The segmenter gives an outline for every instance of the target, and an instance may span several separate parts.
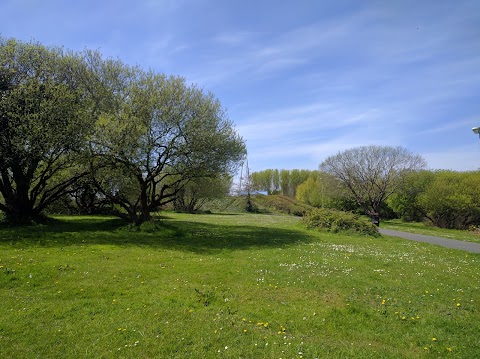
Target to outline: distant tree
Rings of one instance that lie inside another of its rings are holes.
[[[320,165],[320,169],[338,178],[351,192],[358,203],[363,209],[372,219],[379,220],[381,206],[388,197],[394,193],[404,180],[405,176],[413,171],[421,170],[426,166],[426,162],[421,156],[412,154],[404,148],[400,147],[378,146],[363,146],[344,151],[329,157]]]
[[[95,134],[92,138],[91,151],[93,179],[103,195],[122,209],[116,214],[127,219],[138,225],[150,218],[151,212],[176,199],[180,191],[194,179],[214,177],[232,172],[244,157],[246,152],[244,142],[236,133],[220,103],[212,94],[206,93],[194,86],[188,86],[182,78],[165,76],[128,67],[120,63],[106,63],[102,65],[102,61],[92,61],[101,75],[103,82],[113,95],[104,105],[104,111],[98,119]]]
[[[276,169],[272,171],[272,187],[271,194],[279,194],[280,192],[281,185],[279,184],[281,183],[280,178],[280,173],[278,169]]]
[[[251,180],[253,189],[257,191],[264,191],[268,193],[268,194],[272,194],[273,186],[273,170],[269,169],[261,171],[251,173]]]
[[[77,162],[79,153],[84,149],[87,137],[91,131],[92,127],[90,102],[76,76],[84,65],[78,57],[55,48],[48,48],[37,43],[26,43],[0,38],[0,192],[3,198],[0,202],[0,209],[5,213],[8,220],[17,221],[37,220],[45,208],[61,198],[70,188],[72,184],[87,173]]]
[[[345,211],[357,211],[358,207],[350,191],[335,177],[327,173],[318,171],[312,171],[309,177],[304,182],[297,186],[296,199],[302,202],[310,205],[314,207],[319,207],[330,208]]]
[[[313,171],[307,170],[298,170],[300,169],[288,170],[268,169],[261,171],[252,173],[251,175],[252,185],[255,190],[265,191],[269,194],[278,194],[280,193],[291,197],[295,197],[296,190],[297,186],[306,180]]]
[[[290,191],[290,172],[287,170],[283,169],[279,171],[280,177],[280,184],[281,194],[285,195],[289,195]]]
[[[198,212],[205,203],[211,199],[220,198],[227,196],[230,190],[232,183],[232,177],[228,175],[220,176],[208,178],[194,178],[180,189],[174,201],[174,209],[178,211],[183,211],[191,213]]]

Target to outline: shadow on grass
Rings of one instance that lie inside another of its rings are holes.
[[[0,227],[0,244],[7,243],[20,247],[36,246],[57,247],[103,244],[119,246],[148,246],[158,249],[170,249],[201,253],[214,253],[220,250],[240,250],[254,248],[277,247],[283,247],[302,242],[310,242],[315,240],[315,236],[293,229],[268,228],[251,225],[222,225],[211,223],[201,223],[190,221],[172,221],[165,217],[158,221],[146,223],[139,228],[127,224],[120,219],[96,217],[71,217],[67,219],[58,219],[45,225],[21,227]]]

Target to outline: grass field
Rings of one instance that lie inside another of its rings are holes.
[[[0,358],[378,358],[480,358],[480,289],[480,255],[388,237],[372,238],[329,234],[304,230],[298,217],[252,214],[194,215],[166,213],[156,224],[148,223],[139,230],[126,226],[117,219],[105,217],[57,217],[53,223],[37,227],[0,228]]]

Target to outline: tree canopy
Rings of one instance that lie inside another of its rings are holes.
[[[85,171],[78,171],[75,158],[84,145],[86,138],[92,127],[92,123],[87,111],[88,105],[82,88],[78,85],[75,74],[81,64],[75,56],[66,54],[60,49],[48,48],[36,43],[24,43],[0,38],[0,192],[3,197],[0,208],[11,219],[24,221],[36,218],[47,206],[61,197],[75,180],[85,175]]]
[[[97,121],[96,128],[91,143],[91,169],[94,180],[103,195],[122,208],[127,218],[138,224],[149,219],[151,212],[168,203],[174,201],[181,189],[194,179],[215,177],[221,174],[230,174],[244,157],[246,152],[243,140],[236,134],[233,124],[228,118],[219,101],[211,93],[207,93],[193,85],[187,85],[185,79],[178,77],[161,75],[119,65],[108,64],[115,67],[113,72],[108,66],[104,71],[110,73],[104,77],[114,76],[109,83],[115,84],[115,95],[117,99],[103,109]]]
[[[34,43],[24,43],[0,38],[0,208],[10,219],[36,219],[45,208],[69,193],[88,194],[90,203],[100,196],[102,202],[108,201],[118,209],[115,213],[138,224],[149,218],[152,211],[174,200],[179,191],[192,180],[200,178],[214,178],[230,175],[246,154],[245,145],[217,98],[194,85],[188,85],[184,78],[165,75],[128,66],[118,60],[105,59],[97,52],[86,50],[81,53],[72,53]],[[78,185],[89,185],[88,191],[78,191]],[[98,194],[92,193],[92,184]]]

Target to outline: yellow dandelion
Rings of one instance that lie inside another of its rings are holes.
[[[433,337],[432,340],[433,341],[437,341],[437,338]]]

